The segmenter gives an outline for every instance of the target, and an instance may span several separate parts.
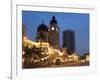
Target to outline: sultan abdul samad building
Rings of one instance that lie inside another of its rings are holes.
[[[58,25],[58,23],[55,16],[52,16],[52,19],[50,21],[48,26],[44,24],[43,20],[42,23],[38,26],[37,31],[36,37],[36,41],[32,41],[27,39],[25,34],[26,30],[25,32],[25,25],[21,25],[23,26],[22,37],[23,35],[22,40],[23,44],[22,51],[23,51],[22,58],[22,64],[23,68],[32,68],[43,67],[47,67],[53,64],[54,64],[56,68],[56,66],[61,64],[62,66],[62,63],[67,64],[66,62],[71,62],[69,61],[73,62],[71,61],[75,62],[78,61],[79,58],[78,55],[77,56],[75,52],[74,54],[75,48],[75,44],[74,40],[75,42],[74,36],[75,38],[74,33],[74,31],[70,30],[64,30],[62,34],[63,40],[62,48],[60,48],[59,40],[60,36],[60,29]],[[89,61],[89,57],[87,54],[87,61]],[[65,66],[64,64],[63,66]]]
[[[42,22],[42,24],[39,25],[37,29],[37,34],[36,41],[39,42],[39,41],[44,42],[48,42],[49,43],[51,47],[58,49],[59,47],[59,30],[60,30],[58,26],[58,24],[56,20],[55,16],[53,16],[52,19],[49,24],[49,27],[46,27],[48,26],[44,24],[44,22]]]

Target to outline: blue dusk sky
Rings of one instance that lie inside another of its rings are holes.
[[[44,12],[28,11],[22,11],[22,23],[25,25],[26,29],[26,34],[27,38],[34,41],[36,36],[38,26],[42,23],[43,20],[45,25],[46,24],[48,27],[49,25],[49,24],[52,18],[52,16],[55,16],[58,23],[58,25],[60,29],[60,46],[62,46],[62,32],[65,30],[73,30],[75,33],[75,48],[76,52],[80,55],[82,55],[87,52],[89,52],[89,14],[81,13],[69,13],[65,12],[67,13],[55,12]]]

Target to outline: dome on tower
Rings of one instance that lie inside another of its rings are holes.
[[[51,22],[50,20],[50,24],[57,24],[57,22],[55,18],[55,16],[53,16]]]
[[[42,22],[43,23],[39,25],[37,29],[38,32],[43,31],[49,32],[48,31],[48,27]]]

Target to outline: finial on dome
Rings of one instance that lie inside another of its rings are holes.
[[[44,20],[42,20],[42,24],[44,24]]]
[[[55,16],[53,16],[52,19],[55,20]]]
[[[57,24],[57,22],[54,15],[52,17],[52,21],[51,19],[50,24]]]

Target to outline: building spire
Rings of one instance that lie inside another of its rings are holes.
[[[52,19],[55,20],[55,16],[53,16]]]
[[[42,24],[44,24],[44,20],[42,20]]]

